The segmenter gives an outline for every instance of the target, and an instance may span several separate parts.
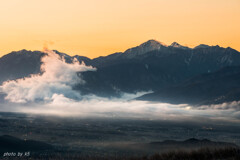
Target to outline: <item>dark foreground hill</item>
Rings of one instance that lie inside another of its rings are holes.
[[[84,157],[76,153],[54,154],[52,154],[48,156],[43,156],[39,157],[37,156],[33,156],[29,158],[19,157],[21,158],[4,158],[4,160],[10,160],[8,159],[15,160],[24,160],[28,159],[35,160],[239,160],[240,158],[240,150],[237,148],[228,148],[214,149],[202,148],[202,149],[190,151],[183,151],[169,152],[163,153],[161,154],[157,153],[153,155],[139,156],[128,157],[128,156],[119,157],[119,156],[104,157],[100,157],[92,155],[90,156]]]
[[[4,136],[0,136],[0,154],[3,155],[3,153],[8,152],[29,152],[33,151],[36,152],[50,150],[54,149],[53,148],[51,145],[46,143],[32,140],[24,140],[20,139],[7,135],[2,135]]]
[[[234,144],[230,143],[220,142],[214,142],[206,139],[202,140],[194,139],[190,139],[183,141],[179,141],[169,140],[161,142],[153,142],[151,143],[122,146],[122,148],[118,148],[119,151],[113,152],[114,147],[102,151],[100,155],[96,147],[96,151],[91,151],[87,154],[82,152],[84,150],[62,150],[64,149],[53,150],[51,146],[46,144],[34,141],[25,142],[25,144],[20,140],[13,137],[7,136],[1,136],[1,144],[1,148],[8,151],[13,152],[26,151],[24,150],[33,151],[30,156],[23,156],[19,157],[13,156],[0,156],[0,159],[19,159],[56,160],[62,159],[63,160],[103,160],[180,160],[178,159],[185,160],[226,160],[230,159],[233,160],[238,160],[240,157],[240,151],[239,147]],[[6,148],[2,146],[3,145],[8,146]],[[89,152],[85,150],[84,152]],[[48,152],[45,151],[48,150]]]
[[[111,146],[111,148],[116,148],[123,152],[128,153],[128,152],[137,153],[140,155],[145,153],[147,155],[157,153],[175,152],[180,151],[189,151],[196,150],[204,148],[212,149],[227,148],[238,148],[238,146],[233,143],[220,142],[216,142],[205,139],[200,140],[200,139],[191,138],[184,141],[166,140],[161,142],[141,143],[131,144],[121,145]]]

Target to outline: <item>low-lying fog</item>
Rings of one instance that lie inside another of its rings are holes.
[[[131,100],[145,93],[128,94],[123,93],[121,98],[102,98],[94,96],[95,95],[82,96],[79,91],[72,90],[72,86],[78,83],[84,84],[86,82],[78,77],[77,72],[79,73],[87,71],[96,71],[97,69],[75,61],[71,64],[67,63],[55,53],[52,51],[47,50],[45,51],[48,55],[42,58],[42,64],[41,69],[43,73],[41,74],[32,75],[28,77],[14,81],[6,81],[0,87],[0,91],[6,95],[4,101],[0,105],[0,111],[5,112],[18,112],[36,114],[47,114],[59,116],[94,117],[108,117],[131,118],[157,119],[164,120],[185,120],[198,121],[219,120],[224,121],[239,122],[240,118],[240,111],[239,102],[235,102],[218,105],[205,106],[195,107],[184,104],[179,105],[175,105],[163,103],[154,103],[143,101]]]

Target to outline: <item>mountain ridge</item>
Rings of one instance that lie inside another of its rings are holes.
[[[196,46],[191,48],[192,47],[184,46],[182,45],[177,42],[172,42],[171,45],[167,45],[164,43],[160,41],[158,41],[154,39],[151,39],[142,43],[137,46],[127,49],[123,52],[116,52],[105,56],[101,56],[93,58],[88,58],[87,56],[79,55],[81,54],[76,54],[72,56],[69,55],[65,53],[61,52],[57,51],[59,50],[54,49],[52,50],[66,56],[74,57],[78,57],[78,56],[82,57],[86,57],[91,60],[96,59],[101,57],[105,57],[116,54],[125,53],[130,53],[130,50],[135,49],[133,48],[148,46],[152,46],[151,50],[148,50],[144,53],[159,49],[159,46],[169,47],[180,48],[186,48],[191,50],[196,49],[204,48],[215,47],[219,47],[225,49],[231,49],[236,51],[239,52],[239,51],[230,47],[222,47],[218,45],[214,45],[200,44]],[[45,53],[42,51],[36,50],[32,50],[22,49],[20,50],[11,52],[1,56],[0,58],[2,58],[7,55],[10,54],[15,53],[19,54],[29,52],[34,52],[32,53],[39,52]]]
[[[135,93],[139,91],[147,91],[151,90],[157,93],[164,88],[172,88],[183,84],[194,77],[209,73],[214,73],[226,67],[240,66],[240,52],[229,47],[225,48],[218,46],[214,46],[200,45],[200,47],[190,48],[181,45],[176,42],[169,46],[167,46],[155,40],[150,40],[132,49],[112,54],[91,59],[87,57],[78,55],[70,56],[55,50],[56,53],[65,59],[67,63],[72,63],[73,59],[76,59],[80,62],[97,68],[97,72],[87,72],[81,73],[81,77],[86,81],[85,85],[78,84],[72,88],[81,91],[82,94],[95,94],[99,96],[117,96],[124,92],[131,93]],[[1,83],[7,80],[13,80],[29,76],[31,74],[35,74],[40,72],[41,59],[45,54],[39,51],[32,51],[22,50],[18,52],[12,52],[0,58],[0,83]],[[232,75],[232,78],[236,77],[236,75]],[[146,50],[142,49],[146,46]],[[179,88],[185,89],[183,86]]]

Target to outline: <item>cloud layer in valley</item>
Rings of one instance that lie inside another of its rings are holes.
[[[120,98],[111,99],[98,97],[93,95],[82,96],[80,92],[72,89],[75,84],[80,84],[84,85],[85,81],[81,77],[81,72],[90,71],[96,71],[96,68],[82,64],[75,60],[71,63],[66,63],[65,60],[53,51],[45,50],[46,56],[42,57],[41,74],[36,74],[25,78],[12,81],[5,81],[1,87],[0,85],[0,91],[6,94],[5,100],[9,102],[0,104],[0,111],[11,112],[19,112],[35,114],[46,114],[62,116],[87,117],[113,117],[136,118],[145,118],[167,120],[194,120],[196,121],[205,119],[208,120],[216,120],[239,121],[240,117],[240,113],[239,102],[235,102],[218,105],[204,106],[197,108],[185,104],[179,105],[175,105],[163,103],[153,103],[142,101],[130,100],[145,93],[125,94]]]

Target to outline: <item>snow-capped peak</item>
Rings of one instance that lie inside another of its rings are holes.
[[[167,45],[162,42],[157,41],[157,40],[152,39],[150,40],[149,40],[141,44],[140,46],[144,47],[149,46],[151,46],[153,48],[158,48],[162,46],[168,47],[167,46]]]
[[[173,42],[170,46],[170,47],[179,48],[185,49],[188,48],[188,47],[180,45],[179,43],[175,42]]]
[[[148,41],[143,43],[140,45],[129,49],[124,52],[126,54],[131,54],[131,56],[137,55],[141,55],[151,51],[158,50],[159,50],[163,47],[167,47],[167,45],[163,44],[165,43],[159,42],[158,41],[151,39],[153,40],[148,40]]]

